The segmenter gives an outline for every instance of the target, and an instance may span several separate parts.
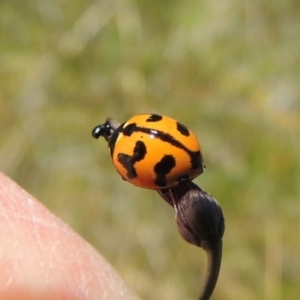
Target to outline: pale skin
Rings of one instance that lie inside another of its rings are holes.
[[[0,300],[80,300],[93,299],[97,300],[132,299],[138,299],[104,258],[89,244],[60,219],[51,213],[48,209],[9,178],[0,173]]]

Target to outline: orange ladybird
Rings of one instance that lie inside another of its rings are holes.
[[[203,159],[201,147],[196,137],[186,126],[171,118],[156,114],[140,114],[131,118],[120,126],[115,120],[109,119],[105,123],[94,128],[92,133],[93,137],[98,138],[103,135],[108,142],[110,154],[115,167],[122,178],[137,186],[144,188],[158,190],[175,186],[183,182],[193,179],[202,173],[204,169]]]

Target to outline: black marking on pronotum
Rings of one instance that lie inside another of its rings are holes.
[[[189,149],[187,147],[177,140],[171,135],[160,130],[141,127],[136,126],[136,123],[132,123],[127,125],[123,128],[123,134],[127,136],[131,136],[134,132],[142,132],[152,136],[170,144],[173,146],[183,150],[190,156],[191,162],[191,169],[203,168],[203,164],[201,154],[199,150],[197,151],[192,151]]]
[[[177,130],[183,135],[188,137],[190,134],[188,128],[184,125],[178,122],[177,123]]]
[[[149,118],[146,119],[146,122],[157,122],[161,120],[162,120],[163,117],[160,115],[156,114],[152,114]]]
[[[164,187],[167,185],[166,175],[176,166],[176,162],[174,157],[171,155],[164,155],[162,159],[154,166],[154,171],[157,176],[156,180],[155,178],[155,183],[157,186]]]
[[[129,179],[133,179],[137,177],[137,173],[134,167],[135,163],[142,160],[145,156],[147,152],[146,146],[145,146],[144,142],[140,141],[137,141],[134,148],[133,153],[132,155],[121,153],[118,154],[118,160],[127,171],[127,176]]]

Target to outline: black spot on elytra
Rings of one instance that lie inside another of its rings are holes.
[[[190,134],[188,128],[182,124],[178,122],[177,123],[177,130],[183,135],[188,137]]]
[[[176,166],[176,162],[174,157],[171,155],[164,155],[164,156],[154,167],[154,171],[157,176],[155,182],[156,185],[160,187],[165,187],[167,184],[166,175],[171,172],[172,169]]]
[[[202,157],[200,151],[196,151],[198,152],[190,152],[191,164],[191,169],[203,168],[202,167],[203,163],[202,161]]]
[[[118,156],[118,160],[127,171],[127,175],[128,179],[133,179],[137,177],[137,173],[134,166],[136,162],[141,161],[145,156],[147,152],[146,146],[145,146],[144,142],[140,141],[137,141],[134,148],[133,153],[132,155],[128,155],[123,153],[119,153]]]
[[[153,114],[148,118],[147,117],[146,122],[157,122],[161,120],[162,120],[163,117],[161,115]]]
[[[131,123],[127,125],[123,128],[122,133],[124,133],[122,134],[126,136],[130,136],[136,131],[137,125],[136,127],[136,123]]]
[[[123,123],[114,133],[109,141],[109,145],[111,156],[113,155],[116,140],[121,132],[124,136],[131,136],[134,132],[143,133],[154,137],[160,140],[184,151],[189,155],[190,159],[190,169],[203,169],[203,159],[200,151],[192,151],[183,144],[178,140],[171,135],[165,132],[158,130],[154,130],[150,128],[140,127],[135,123],[130,123],[125,126],[125,128]],[[134,152],[132,156],[128,156],[128,158],[123,157],[124,154],[120,153],[121,159],[124,163],[124,167],[132,174],[133,178],[137,176],[135,172],[134,164],[140,155]],[[177,123],[177,127],[178,131],[185,135],[190,134],[188,130],[185,126],[180,123]],[[158,121],[164,117],[154,114],[147,119],[148,122],[153,122]],[[158,180],[163,186],[163,182],[159,180],[166,176],[160,176]],[[125,163],[128,159],[130,161]],[[164,178],[164,183],[166,180]]]
[[[152,136],[177,148],[184,150],[190,157],[191,165],[191,169],[193,169],[202,168],[203,163],[203,159],[201,154],[200,151],[192,151],[179,141],[177,140],[171,135],[165,132],[158,130],[154,130],[150,128],[140,127],[135,125],[137,124],[133,123],[128,125],[122,131],[124,135],[128,135],[129,136],[134,132],[138,132],[147,134]],[[179,127],[182,128],[186,128],[183,125]],[[159,116],[157,115],[151,115],[154,116]]]

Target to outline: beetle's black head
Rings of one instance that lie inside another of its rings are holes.
[[[96,139],[97,139],[102,136],[104,137],[106,141],[109,141],[111,137],[116,130],[119,126],[120,124],[116,121],[114,119],[108,118],[104,124],[99,125],[94,128],[92,132],[92,136]]]

